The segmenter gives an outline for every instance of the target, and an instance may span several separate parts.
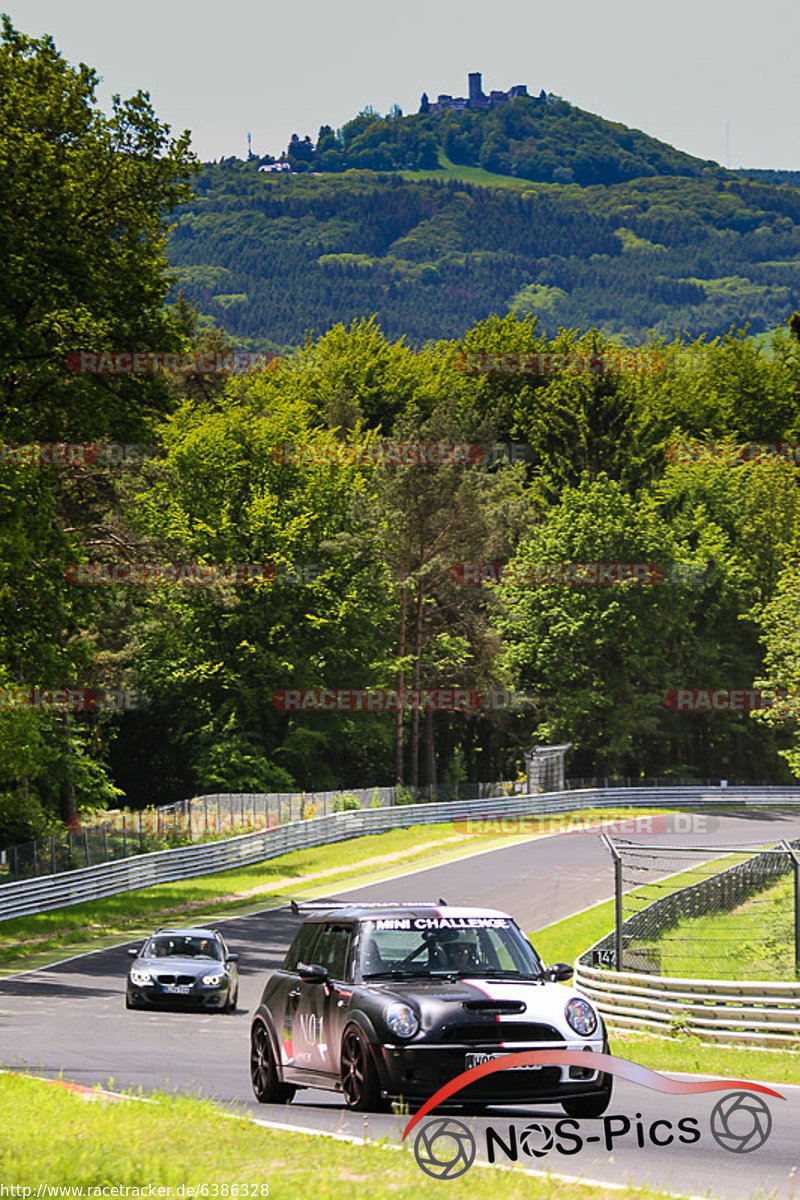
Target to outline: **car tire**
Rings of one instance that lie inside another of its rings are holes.
[[[344,1033],[341,1046],[341,1081],[342,1091],[347,1107],[355,1111],[382,1111],[388,1106],[381,1096],[380,1082],[370,1047],[366,1037],[358,1026],[349,1025]]]
[[[601,1090],[594,1095],[566,1099],[561,1102],[564,1109],[568,1116],[578,1119],[588,1119],[600,1117],[604,1114],[610,1103],[612,1094],[612,1078],[606,1074],[603,1078],[603,1084]]]
[[[238,992],[231,998],[227,1001],[224,1011],[229,1014],[232,1014],[236,1012],[238,1000]]]
[[[251,1034],[250,1071],[253,1090],[259,1103],[289,1103],[296,1093],[296,1088],[279,1080],[275,1058],[268,1029],[263,1021],[258,1020],[254,1023]]]
[[[129,995],[126,992],[125,1005],[126,1009],[131,1010],[137,1009],[139,1006],[132,1002]]]

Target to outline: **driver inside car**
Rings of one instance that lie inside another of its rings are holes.
[[[473,944],[466,941],[451,941],[445,943],[443,948],[447,961],[447,965],[452,969],[458,971],[473,970],[479,968],[478,958]]]

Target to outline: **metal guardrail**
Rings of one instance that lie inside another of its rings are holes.
[[[705,1041],[743,1044],[766,1048],[800,1048],[800,982],[749,982],[687,979],[630,972],[618,972],[584,965],[580,959],[575,963],[574,982],[577,988],[593,1002],[612,1026],[668,1036],[679,1032],[693,1034]]]
[[[486,817],[514,817],[592,808],[639,807],[771,806],[800,805],[800,788],[768,787],[763,788],[705,787],[627,788],[595,789],[480,800],[445,802],[346,812],[294,822],[273,829],[212,842],[146,854],[45,877],[0,885],[0,920],[42,912],[132,890],[218,872],[266,860],[295,850],[410,826]]]

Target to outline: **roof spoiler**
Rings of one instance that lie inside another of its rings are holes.
[[[328,911],[336,909],[350,909],[355,908],[376,909],[421,908],[430,907],[447,906],[447,900],[440,898],[436,900],[429,900],[414,902],[361,902],[338,900],[327,900],[321,899],[302,901],[290,900],[290,907],[293,915],[297,916],[303,911]]]

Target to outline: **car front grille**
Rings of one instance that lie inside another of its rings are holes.
[[[159,974],[156,979],[160,984],[169,985],[192,985],[195,981],[195,977],[190,975]]]
[[[467,1023],[450,1026],[442,1031],[441,1042],[479,1043],[563,1041],[563,1036],[554,1028],[546,1024],[527,1022],[486,1022]]]

